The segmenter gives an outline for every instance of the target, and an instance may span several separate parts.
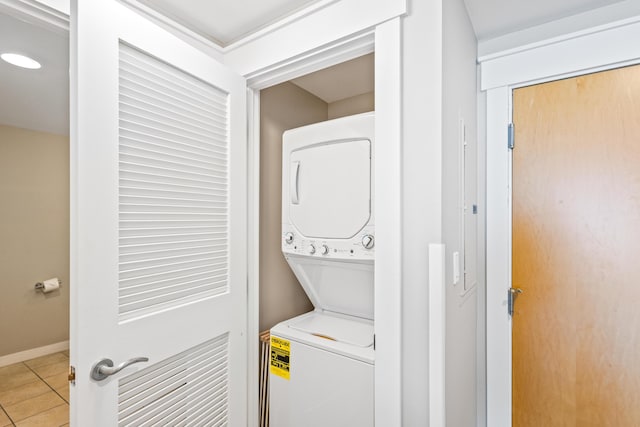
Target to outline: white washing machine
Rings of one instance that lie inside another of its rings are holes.
[[[311,125],[285,132],[283,138],[282,235],[282,252],[315,307],[314,311],[282,322],[271,329],[270,404],[270,427],[330,426],[367,427],[374,425],[374,251],[375,245],[373,199],[374,113],[366,113]]]

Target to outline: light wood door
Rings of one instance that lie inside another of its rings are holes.
[[[640,67],[629,67],[515,90],[513,107],[516,143],[513,155],[513,286],[524,290],[516,301],[513,323],[513,426],[640,426]]]

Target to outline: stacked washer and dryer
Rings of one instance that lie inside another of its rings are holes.
[[[373,198],[374,113],[367,113],[323,122],[287,131],[283,136],[282,227],[282,252],[314,306],[313,311],[280,323],[271,329],[270,406],[270,427],[333,426],[365,427],[374,425],[374,225]]]

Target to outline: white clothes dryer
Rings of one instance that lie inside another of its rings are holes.
[[[282,322],[271,329],[270,403],[270,426],[275,427],[324,426],[365,427],[374,426],[374,256],[375,244],[373,203],[374,113],[366,113],[311,125],[287,131],[283,136],[282,246],[283,254],[314,306],[314,311]]]

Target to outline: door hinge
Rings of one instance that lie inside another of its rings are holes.
[[[523,292],[521,289],[517,288],[509,288],[508,291],[508,297],[507,302],[508,314],[512,317],[514,313],[514,309],[515,301],[519,294]]]
[[[76,373],[76,368],[70,365],[69,368],[68,377],[68,381],[73,385],[75,385]]]
[[[514,149],[515,141],[514,123],[510,123],[508,126],[508,148],[512,150]]]
[[[373,348],[375,351],[376,345],[376,336],[374,333],[373,340]]]

